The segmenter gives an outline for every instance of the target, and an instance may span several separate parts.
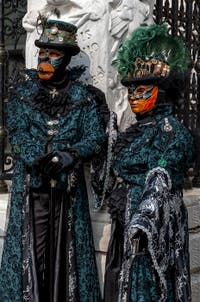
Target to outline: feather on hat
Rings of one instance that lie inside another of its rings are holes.
[[[157,83],[163,81],[173,75],[177,74],[177,76],[183,73],[188,67],[190,60],[189,53],[182,40],[177,37],[173,37],[168,34],[168,29],[166,24],[159,25],[155,24],[149,26],[143,24],[132,33],[131,37],[124,42],[119,49],[116,60],[113,62],[122,78],[122,83],[125,87],[133,83],[150,83],[148,82]]]

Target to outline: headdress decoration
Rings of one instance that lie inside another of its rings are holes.
[[[113,63],[117,68],[119,73],[122,77],[122,84],[126,86],[132,83],[158,83],[175,74],[182,73],[186,70],[190,61],[189,57],[189,53],[181,39],[177,37],[173,37],[168,34],[168,29],[166,24],[159,25],[155,24],[150,26],[142,25],[133,32],[130,38],[123,43],[118,51],[117,58]]]
[[[49,19],[49,20],[44,17],[40,17],[40,24],[42,27],[42,33],[39,39],[35,41],[35,45],[41,48],[41,47],[50,48],[48,47],[61,49],[66,50],[73,56],[79,53],[80,49],[77,43],[76,39],[77,27],[73,24],[59,20],[53,20]]]

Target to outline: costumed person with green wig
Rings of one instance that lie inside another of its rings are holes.
[[[56,20],[42,20],[43,31],[41,37],[34,42],[39,49],[38,65],[37,70],[25,70],[24,76],[14,82],[8,104],[8,116],[7,125],[9,132],[9,139],[13,150],[15,163],[13,172],[10,215],[4,247],[0,277],[0,302],[41,302],[46,301],[61,302],[101,302],[101,296],[96,265],[86,186],[83,167],[84,162],[89,160],[100,152],[105,139],[103,120],[98,112],[105,99],[103,93],[91,86],[85,85],[78,80],[85,69],[77,67],[72,69],[67,67],[72,57],[79,53],[80,49],[76,41],[77,28],[72,24]]]
[[[166,24],[147,26],[143,25],[135,30],[130,38],[124,42],[119,50],[115,63],[122,78],[122,84],[128,88],[128,99],[132,111],[136,116],[137,122],[124,131],[118,134],[114,148],[114,156],[111,172],[113,183],[107,201],[112,220],[111,236],[109,244],[106,264],[104,302],[191,302],[189,263],[187,212],[183,202],[183,191],[184,177],[187,171],[192,165],[194,157],[194,140],[190,132],[174,115],[174,108],[179,102],[179,98],[183,90],[184,74],[189,62],[189,55],[182,41],[177,37],[171,37],[168,33]]]

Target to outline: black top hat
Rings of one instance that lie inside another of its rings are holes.
[[[43,18],[42,23],[43,31],[39,39],[35,41],[35,45],[41,48],[56,48],[64,50],[66,50],[73,56],[79,53],[80,49],[77,43],[76,39],[77,27],[73,24],[58,20],[44,20]]]
[[[170,74],[170,67],[168,63],[163,60],[153,57],[137,57],[132,62],[132,69],[121,81],[121,82],[124,86],[128,86],[132,84],[144,84],[148,85],[149,84],[153,84],[157,85],[162,82],[163,82],[163,80],[168,78]]]

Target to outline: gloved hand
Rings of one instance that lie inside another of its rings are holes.
[[[51,178],[56,179],[56,177],[60,174],[65,171],[68,171],[74,165],[75,161],[73,157],[69,152],[65,151],[56,151],[49,153],[45,156],[39,160],[39,168],[42,174],[44,174]]]

